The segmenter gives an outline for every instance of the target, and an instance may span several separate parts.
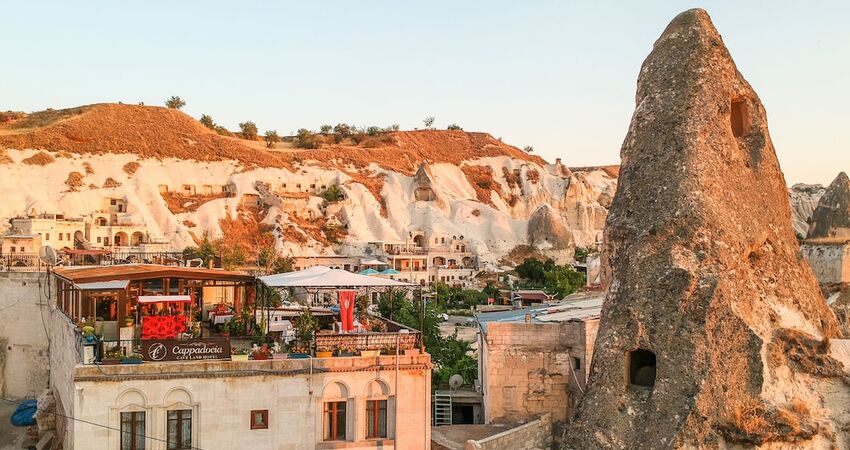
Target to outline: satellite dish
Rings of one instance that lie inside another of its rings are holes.
[[[463,377],[459,374],[455,374],[450,377],[448,381],[449,385],[452,389],[456,389],[462,386],[464,382],[464,381]]]
[[[44,262],[50,266],[55,266],[58,260],[58,257],[55,250],[49,245],[41,248],[39,252],[39,256]]]

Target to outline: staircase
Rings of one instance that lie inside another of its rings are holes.
[[[434,426],[448,425],[452,425],[452,398],[449,393],[437,391],[434,395],[434,415],[433,420]]]

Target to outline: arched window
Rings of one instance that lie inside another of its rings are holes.
[[[393,400],[390,396],[390,391],[388,385],[381,380],[376,379],[371,381],[367,386],[364,393],[365,401],[365,409],[364,407],[365,418],[363,425],[365,428],[365,436],[367,439],[386,438],[394,437],[394,423],[391,422],[395,414],[393,412],[395,406]]]
[[[321,400],[322,441],[330,442],[335,441],[348,441],[353,439],[353,402],[349,397],[349,390],[346,385],[338,381],[329,383],[323,390]]]

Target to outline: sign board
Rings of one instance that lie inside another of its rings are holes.
[[[143,360],[155,362],[230,359],[231,355],[230,339],[226,338],[205,338],[185,341],[177,340],[141,340],[141,351]]]

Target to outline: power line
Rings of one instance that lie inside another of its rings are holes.
[[[131,431],[125,431],[121,429],[98,423],[62,414],[54,411],[52,414],[55,416],[64,418],[91,425],[126,434],[134,435]],[[154,437],[142,434],[135,435],[140,436],[146,439],[151,439],[149,440],[170,444],[174,443],[179,445],[180,443]],[[22,403],[15,400],[0,397],[1,400],[19,405]],[[198,447],[191,446],[190,450],[204,450]],[[45,412],[42,410],[37,410],[37,412]]]

